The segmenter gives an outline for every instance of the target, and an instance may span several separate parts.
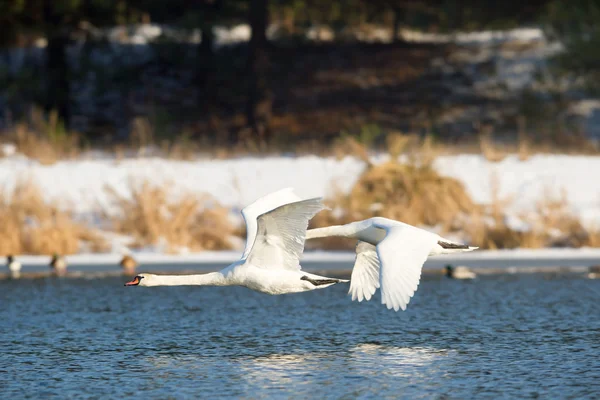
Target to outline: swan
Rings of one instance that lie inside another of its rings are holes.
[[[324,288],[346,280],[325,277],[301,271],[299,258],[304,248],[306,230],[310,219],[317,213],[325,208],[321,198],[301,200],[290,187],[267,195],[244,208],[241,212],[246,223],[247,233],[247,243],[241,259],[218,272],[194,275],[157,275],[145,273],[139,274],[130,282],[125,283],[126,286],[174,286],[187,285],[242,286],[256,291],[273,295],[301,292]]]
[[[21,265],[21,263],[14,259],[13,255],[8,255],[7,258],[7,266],[9,270],[11,277],[16,278],[20,277]]]
[[[431,232],[397,221],[380,217],[375,217],[366,220],[340,225],[307,230],[306,238],[310,239],[334,236],[346,237],[358,239],[356,249],[356,258],[352,272],[349,293],[355,301],[370,300],[378,287],[381,291],[381,302],[389,309],[404,310],[417,289],[420,279],[422,267],[428,256],[477,250],[477,248],[451,241]]]
[[[469,269],[469,268],[465,266],[460,266],[454,267],[449,264],[445,268],[445,274],[448,278],[455,279],[465,279],[470,280],[476,278],[476,274]]]

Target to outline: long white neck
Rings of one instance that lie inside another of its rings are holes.
[[[231,284],[221,272],[213,272],[212,273],[192,275],[154,275],[144,283],[144,286],[179,286],[192,285],[215,286],[226,286]]]
[[[335,236],[348,237],[354,237],[356,233],[356,228],[355,230],[351,223],[346,225],[338,225],[326,227],[307,230],[306,235],[306,239],[311,239],[327,237]]]

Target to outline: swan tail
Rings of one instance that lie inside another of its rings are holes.
[[[315,279],[305,275],[301,279],[309,282],[315,286],[328,285],[328,286],[333,284],[340,283],[345,283],[349,282],[349,280],[333,278],[317,278]]]
[[[459,253],[464,252],[469,252],[478,249],[478,247],[471,246],[464,244],[454,242],[446,239],[443,239],[438,241],[436,245],[432,251],[430,255],[447,254]]]

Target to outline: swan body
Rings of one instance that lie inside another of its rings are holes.
[[[429,256],[476,250],[477,248],[454,242],[431,232],[397,221],[379,217],[342,225],[307,230],[306,238],[311,239],[332,236],[338,236],[358,239],[355,262],[352,273],[349,293],[352,295],[352,300],[370,300],[378,288],[381,292],[381,302],[389,309],[404,310],[417,289],[420,279],[423,264]]]
[[[247,242],[242,258],[219,272],[195,275],[169,275],[139,274],[125,286],[179,286],[183,285],[242,286],[260,292],[273,295],[301,292],[324,288],[346,280],[325,277],[301,271],[299,258],[304,248],[306,230],[310,219],[324,208],[321,198],[302,200],[290,189],[284,189],[259,199],[241,211],[246,222],[247,232]]]
[[[446,276],[449,278],[454,279],[468,280],[475,279],[477,275],[473,272],[466,266],[460,266],[454,267],[448,264],[445,269]]]

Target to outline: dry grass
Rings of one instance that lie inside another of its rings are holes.
[[[15,143],[19,152],[44,164],[51,164],[60,159],[76,157],[80,152],[80,147],[78,135],[74,133],[66,131],[63,124],[58,120],[57,113],[52,112],[47,120],[43,117],[43,113],[39,110],[34,109],[31,114],[29,123],[20,123],[16,124],[12,132],[8,132],[7,137]]]
[[[70,254],[77,253],[84,246],[96,251],[104,250],[106,246],[105,242],[97,232],[74,221],[73,216],[54,205],[46,203],[40,190],[33,182],[26,180],[20,180],[13,192],[9,194],[5,193],[0,194],[0,254]]]
[[[434,148],[430,140],[420,142],[413,137],[398,135],[388,138],[387,148],[392,160],[376,166],[372,164],[366,149],[356,142],[348,141],[338,148],[343,155],[356,151],[356,156],[366,161],[368,167],[347,196],[339,193],[329,200],[330,211],[320,212],[310,225],[316,227],[347,223],[376,216],[381,216],[402,221],[417,226],[432,227],[441,234],[454,233],[462,234],[469,243],[484,249],[562,247],[600,246],[600,230],[596,227],[585,227],[571,211],[565,194],[553,196],[548,192],[537,202],[535,211],[519,217],[526,229],[516,229],[508,220],[508,209],[513,199],[500,197],[500,187],[497,179],[492,175],[492,198],[490,204],[478,205],[473,202],[461,183],[453,179],[440,176],[432,166],[440,148]],[[320,247],[331,249],[350,249],[355,241],[337,238],[327,238],[314,242]],[[526,159],[530,154],[525,140],[523,140],[521,159]],[[488,140],[482,140],[482,149],[490,149]],[[498,162],[504,155],[495,158],[489,154],[487,155]],[[401,161],[395,161],[402,155]]]
[[[563,191],[560,196],[555,196],[548,190],[536,204],[536,208],[532,212],[520,215],[519,219],[529,228],[520,230],[511,227],[507,220],[507,208],[512,200],[499,198],[497,184],[495,179],[492,183],[493,190],[491,203],[468,217],[463,227],[464,234],[470,238],[469,243],[484,249],[491,249],[514,248],[581,247],[585,246],[596,247],[600,246],[600,230],[596,227],[585,227],[576,215],[571,211],[566,195]]]
[[[381,216],[405,222],[414,225],[436,226],[445,232],[457,230],[463,217],[477,208],[460,182],[452,178],[440,176],[433,166],[435,154],[430,140],[425,140],[417,151],[411,151],[411,156],[399,162],[397,156],[404,151],[412,140],[396,138],[400,143],[387,145],[394,152],[390,161],[376,165],[369,164],[367,168],[348,195],[338,195],[333,200],[335,210],[319,213],[314,220],[314,226],[322,226],[345,223],[377,216]],[[329,246],[339,242],[329,241]]]
[[[175,200],[169,192],[168,186],[156,187],[147,182],[143,182],[139,184],[132,184],[132,194],[130,198],[124,197],[113,191],[108,190],[113,201],[120,210],[119,215],[108,217],[112,220],[114,231],[133,236],[134,240],[133,247],[140,247],[150,245],[167,244],[169,251],[174,252],[184,248],[195,251],[231,249],[229,238],[235,233],[235,229],[229,220],[229,210],[217,205],[211,208],[204,207],[210,198],[200,198],[191,194],[184,195]]]

